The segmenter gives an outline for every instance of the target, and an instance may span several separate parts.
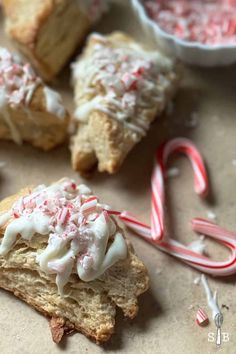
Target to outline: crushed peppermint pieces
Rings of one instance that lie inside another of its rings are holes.
[[[173,168],[169,168],[167,171],[167,174],[166,174],[168,178],[177,177],[180,175],[180,171],[178,167],[171,167]]]
[[[193,281],[193,282],[195,285],[199,285],[201,281],[201,278],[200,277],[196,277]]]
[[[216,220],[217,218],[217,216],[213,211],[209,210],[207,212],[207,217],[212,220]]]
[[[201,308],[199,308],[196,315],[196,323],[200,326],[205,326],[209,323],[209,319],[208,316],[205,311]]]
[[[236,2],[233,0],[190,0],[143,0],[147,13],[164,31],[186,41],[197,42],[208,45],[227,44],[232,44],[236,42]]]
[[[0,47],[0,106],[4,105],[6,101],[12,108],[20,104],[24,104],[27,105],[32,97],[32,93],[37,85],[41,83],[41,79],[34,73],[29,63],[23,64],[18,56],[10,53],[7,49]]]
[[[39,234],[48,236],[48,245],[43,251],[37,254],[36,259],[41,269],[46,273],[56,273],[56,282],[60,294],[63,294],[63,289],[75,267],[80,278],[85,281],[89,281],[94,279],[104,273],[104,271],[120,259],[124,259],[127,253],[127,249],[125,241],[121,233],[117,231],[117,226],[113,218],[104,207],[85,185],[78,185],[72,180],[68,179],[64,179],[48,187],[43,185],[39,186],[27,195],[20,198],[15,202],[10,210],[5,213],[0,215],[0,225],[3,226],[8,222],[0,247],[0,253],[2,256],[6,255],[14,244],[18,233],[27,243],[35,235]],[[111,244],[107,243],[111,237]]]
[[[145,135],[150,123],[142,111],[165,101],[165,94],[170,84],[169,80],[166,77],[166,72],[169,72],[173,66],[172,61],[157,52],[150,52],[145,50],[138,44],[130,44],[124,43],[123,46],[115,47],[112,41],[104,36],[95,33],[90,36],[90,40],[94,42],[89,56],[84,59],[80,60],[73,65],[73,76],[75,84],[81,82],[82,89],[77,96],[78,106],[75,112],[75,117],[78,121],[85,122],[92,110],[98,110],[108,114],[111,117],[127,125],[134,133],[134,138],[138,140]],[[89,91],[91,98],[88,102],[84,97]],[[98,93],[98,87],[101,87]]]
[[[193,251],[202,255],[204,254],[206,246],[204,242],[204,238],[203,240],[200,236],[198,239],[191,242],[188,246],[189,249]]]

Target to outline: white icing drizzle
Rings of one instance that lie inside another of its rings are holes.
[[[220,313],[222,313],[221,312],[218,305],[217,298],[217,293],[215,290],[214,295],[213,295],[211,290],[209,286],[205,275],[202,274],[201,277],[201,282],[204,288],[207,298],[208,305],[212,312],[212,319],[215,320],[216,315]]]
[[[38,85],[38,83],[36,82],[34,83],[33,83],[29,85],[28,84],[28,89],[26,94],[25,101],[26,106],[28,106],[30,103],[32,99],[34,92]]]
[[[104,36],[95,33],[91,36],[90,41],[94,41],[93,45],[89,47],[88,53],[80,58],[73,66],[73,78],[74,84],[80,88],[76,93],[75,99],[77,106],[75,113],[75,119],[81,122],[87,121],[92,111],[97,110],[107,113],[113,118],[125,124],[135,132],[137,141],[145,134],[149,126],[150,122],[144,118],[143,110],[155,109],[159,103],[163,103],[166,90],[170,84],[164,74],[172,68],[172,62],[167,58],[156,52],[145,51],[140,45],[133,43],[121,41],[116,44]]]
[[[11,212],[9,211],[7,212],[1,213],[0,216],[0,227],[1,227],[6,224],[9,219],[11,216]]]
[[[19,56],[14,53],[12,54],[6,49],[0,47],[0,108],[2,116],[10,131],[12,138],[16,143],[20,144],[22,141],[20,134],[11,118],[8,108],[9,105],[12,109],[19,107],[23,108],[28,115],[28,107],[32,99],[34,92],[39,85],[43,85],[42,80],[35,74],[30,65],[30,64],[22,62]],[[65,114],[65,110],[61,102],[60,96],[55,92],[47,88],[48,89],[44,90],[47,103],[47,109],[59,118],[64,118]]]
[[[8,111],[7,102],[6,96],[7,96],[6,90],[4,88],[0,87],[0,110],[3,118],[9,129],[11,133],[12,138],[15,143],[20,144],[22,143],[22,140],[20,135],[16,127],[12,121],[10,115]]]
[[[127,248],[126,243],[114,220],[102,206],[98,201],[97,197],[93,196],[88,187],[84,185],[76,185],[75,182],[69,179],[64,179],[48,187],[43,185],[38,187],[29,194],[16,201],[8,212],[0,215],[0,228],[7,224],[3,238],[0,247],[0,255],[5,256],[15,244],[18,234],[26,243],[30,243],[31,239],[39,234],[48,236],[48,243],[46,248],[42,252],[37,252],[36,259],[42,271],[48,274],[56,274],[56,283],[60,294],[63,295],[63,288],[68,283],[71,273],[77,272],[78,276],[84,281],[91,281],[102,275],[106,270],[119,260],[127,257]]]
[[[44,88],[44,92],[46,100],[47,111],[53,114],[62,119],[65,117],[66,113],[65,109],[62,103],[61,97],[58,93],[51,89],[45,86]]]

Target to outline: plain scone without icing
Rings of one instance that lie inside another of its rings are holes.
[[[146,134],[152,121],[161,114],[177,89],[179,76],[175,62],[160,53],[146,50],[139,44],[125,34],[116,32],[110,35],[105,36],[95,33],[90,36],[86,48],[82,54],[72,66],[76,109],[74,113],[74,120],[76,127],[76,132],[71,141],[72,161],[73,168],[83,173],[88,173],[97,163],[99,172],[106,171],[111,174],[117,172],[129,152]]]
[[[77,47],[83,40],[85,35],[106,9],[106,0],[23,0],[2,0],[2,3],[5,16],[5,27],[8,35],[17,47],[30,61],[45,80],[51,80],[63,67],[67,62]]]
[[[6,49],[0,47],[0,139],[9,140],[13,140],[15,143],[20,144],[25,141],[35,146],[44,150],[49,150],[60,144],[66,139],[69,120],[69,115],[62,102],[61,97],[58,93],[46,86],[38,76],[34,72],[29,64],[22,62],[20,58],[15,53],[11,53]]]
[[[0,287],[9,291],[51,319],[50,324],[53,340],[59,343],[64,333],[76,330],[98,342],[107,341],[114,331],[116,307],[121,308],[125,316],[132,318],[136,316],[138,309],[137,297],[148,289],[149,281],[146,268],[135,254],[133,248],[114,218],[109,212],[109,207],[100,203],[87,186],[83,185],[78,185],[70,179],[63,179],[49,186],[41,185],[34,189],[30,188],[25,188],[15,195],[3,200],[0,204],[0,233],[1,237],[0,252]]]

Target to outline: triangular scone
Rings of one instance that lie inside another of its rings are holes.
[[[64,333],[73,330],[77,330],[98,342],[107,341],[114,330],[116,310],[116,306],[121,308],[125,316],[132,318],[136,316],[138,310],[137,297],[147,290],[149,282],[147,272],[145,267],[135,254],[130,242],[125,238],[123,230],[119,226],[106,205],[100,204],[98,200],[85,185],[77,185],[71,179],[64,179],[47,187],[43,185],[33,189],[26,188],[17,194],[4,200],[0,204],[0,234],[1,238],[0,253],[0,287],[10,291],[36,309],[52,319],[50,323],[54,341],[59,342]]]
[[[5,14],[5,27],[7,33],[17,47],[30,61],[44,79],[51,80],[62,68],[67,62],[77,47],[83,40],[86,34],[106,9],[107,0],[19,0],[2,0],[3,9]]]
[[[48,150],[63,142],[67,136],[67,130],[69,122],[69,115],[62,103],[60,95],[58,93],[44,85],[42,81],[34,72],[28,63],[23,63],[19,57],[5,49],[0,47],[0,139],[12,140],[20,145],[24,141],[31,143],[33,146]]]
[[[76,109],[74,114],[74,118],[77,126],[77,132],[72,139],[71,147],[73,168],[81,172],[87,172],[98,162],[98,170],[116,173],[128,153],[133,147],[146,133],[151,123],[164,109],[176,90],[178,82],[178,75],[175,63],[157,51],[153,52],[146,50],[127,35],[117,32],[105,37],[99,34],[92,34],[89,39],[85,50],[73,66],[73,79]]]

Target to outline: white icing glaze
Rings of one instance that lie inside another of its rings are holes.
[[[4,226],[7,222],[11,216],[11,212],[9,211],[7,212],[5,212],[0,214],[0,227]]]
[[[201,282],[204,288],[207,298],[208,305],[212,312],[212,319],[214,320],[217,314],[221,313],[221,312],[218,305],[217,300],[217,292],[215,291],[214,295],[213,295],[211,290],[209,286],[206,278],[205,275],[202,274],[201,277]]]
[[[88,117],[91,113],[92,111],[97,110],[103,110],[102,102],[101,97],[97,96],[91,100],[77,107],[74,114],[75,118],[79,120],[81,122],[86,122]]]
[[[134,135],[138,141],[146,132],[149,126],[149,122],[143,113],[143,110],[155,109],[159,103],[162,104],[164,99],[165,91],[169,84],[168,80],[165,77],[165,73],[171,69],[172,63],[169,59],[156,52],[145,51],[141,46],[135,43],[118,42],[116,47],[108,38],[96,33],[91,36],[91,40],[96,42],[90,48],[87,54],[79,59],[73,66],[73,78],[74,84],[80,88],[76,93],[75,100],[77,104],[77,108],[75,112],[75,118],[79,121],[83,123],[88,120],[89,116],[95,109],[107,113],[111,117],[125,124],[134,131]]]
[[[113,218],[106,212],[87,186],[83,185],[77,186],[73,180],[65,179],[48,187],[43,185],[38,187],[28,195],[17,200],[9,211],[0,215],[0,226],[2,227],[7,224],[3,238],[0,247],[0,255],[5,256],[15,244],[18,234],[26,243],[30,243],[32,237],[37,237],[37,234],[48,235],[48,243],[46,248],[40,253],[38,251],[36,259],[42,271],[49,274],[56,274],[56,282],[60,294],[63,294],[63,288],[68,283],[71,273],[76,270],[79,277],[84,281],[90,281],[100,276],[110,267],[119,260],[127,257],[127,248],[126,243]]]
[[[62,119],[65,117],[66,112],[64,107],[62,103],[61,97],[58,93],[51,89],[45,86],[44,88],[44,92],[46,100],[47,111],[53,114]]]

